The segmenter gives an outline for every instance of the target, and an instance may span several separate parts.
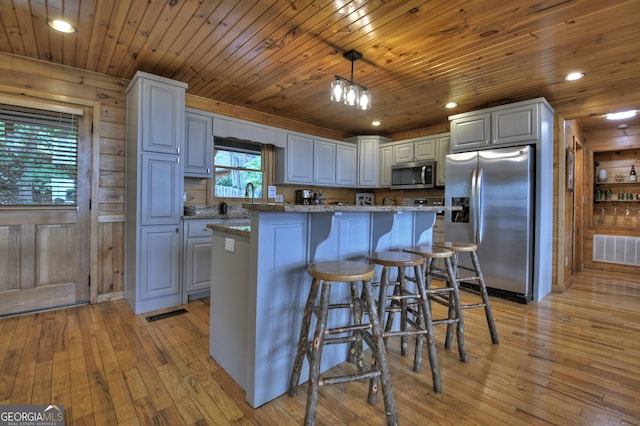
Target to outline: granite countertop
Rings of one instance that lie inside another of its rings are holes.
[[[223,214],[215,213],[201,213],[197,212],[196,214],[192,215],[182,215],[182,220],[203,219],[250,219],[250,212],[243,212]]]
[[[414,205],[400,206],[390,206],[386,205],[374,206],[342,205],[294,205],[278,203],[243,203],[242,207],[250,211],[273,212],[289,212],[308,213],[331,212],[400,212],[404,211],[408,212],[431,211],[450,211],[461,210],[461,207],[429,206]]]
[[[207,224],[206,227],[213,230],[232,234],[245,237],[249,237],[250,235],[251,227],[249,222],[244,223],[240,223],[226,224],[223,223],[219,224]]]

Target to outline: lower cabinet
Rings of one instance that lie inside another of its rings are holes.
[[[221,223],[222,219],[195,219],[193,220],[184,220],[183,225],[183,291],[182,302],[187,303],[191,300],[209,296],[210,292],[211,274],[211,232],[205,225],[212,223]]]
[[[182,303],[186,305],[189,301],[210,296],[212,253],[211,247],[212,243],[211,230],[207,228],[207,224],[219,223],[246,223],[250,218],[212,219],[187,219],[183,220],[182,273],[183,286],[182,287]]]

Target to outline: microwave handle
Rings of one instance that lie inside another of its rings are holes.
[[[427,166],[425,165],[426,166],[422,166],[421,171],[421,180],[423,185],[426,184],[426,172]]]

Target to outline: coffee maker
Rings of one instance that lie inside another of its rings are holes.
[[[312,190],[307,189],[304,189],[300,190],[296,190],[295,192],[296,204],[303,205],[310,205],[314,203],[314,191]]]

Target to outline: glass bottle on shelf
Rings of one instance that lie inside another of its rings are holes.
[[[637,178],[636,172],[633,164],[631,167],[631,169],[629,179],[630,182],[636,182]]]

